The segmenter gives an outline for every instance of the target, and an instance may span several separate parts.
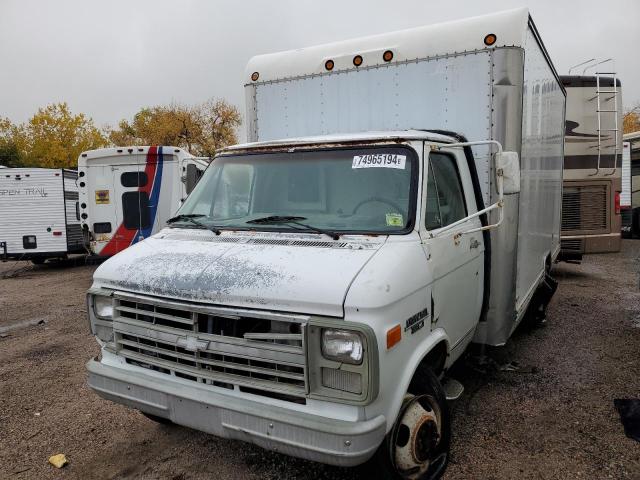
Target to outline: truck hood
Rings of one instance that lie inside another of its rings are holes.
[[[123,251],[102,264],[94,273],[94,286],[168,298],[211,303],[221,305],[264,309],[330,316],[344,316],[343,305],[348,288],[357,274],[385,241],[385,237],[377,238],[345,237],[335,242],[315,235],[285,234],[249,234],[234,232],[225,232],[219,237],[208,231],[168,229]]]

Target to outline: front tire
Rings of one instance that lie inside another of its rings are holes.
[[[400,480],[435,480],[441,478],[448,464],[451,436],[451,425],[449,409],[443,389],[438,379],[429,367],[421,367],[415,373],[395,423],[369,464],[377,478]]]

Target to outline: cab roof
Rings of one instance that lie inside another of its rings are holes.
[[[406,130],[404,131],[376,131],[342,134],[336,134],[293,138],[255,142],[234,145],[221,149],[218,153],[233,153],[246,150],[254,150],[289,147],[320,145],[342,145],[364,143],[397,143],[405,141],[428,141],[436,143],[453,143],[458,142],[454,137],[438,133],[425,130]]]

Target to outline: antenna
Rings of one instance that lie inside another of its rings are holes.
[[[576,68],[592,62],[596,60],[597,59],[593,58],[588,60],[573,66],[569,69],[568,74],[569,75],[571,74],[572,70]]]
[[[582,74],[584,75],[587,70],[593,68],[597,66],[608,62],[613,61],[613,58],[609,58],[605,60],[603,60],[601,61],[591,65],[586,66],[583,71]]]

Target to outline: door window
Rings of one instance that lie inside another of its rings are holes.
[[[149,198],[148,194],[145,192],[133,191],[131,192],[125,192],[122,196],[123,220],[125,228],[131,230],[145,229],[150,227]]]
[[[427,194],[425,218],[425,227],[430,230],[444,227],[468,216],[462,187],[458,170],[453,157],[440,153],[432,153],[429,160],[427,182]]]
[[[148,182],[148,178],[145,172],[140,172],[134,171],[132,172],[126,172],[122,173],[121,178],[121,182],[122,186],[127,187],[142,187],[146,186]]]

